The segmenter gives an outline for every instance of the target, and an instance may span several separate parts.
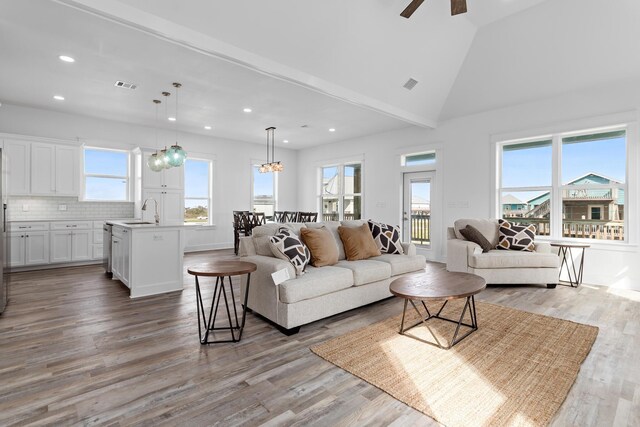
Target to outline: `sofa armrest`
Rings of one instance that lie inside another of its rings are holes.
[[[411,256],[416,255],[416,245],[410,242],[408,243],[401,243],[403,250],[405,255],[407,255]]]
[[[534,251],[538,253],[552,253],[552,248],[549,242],[535,242],[534,245]]]
[[[456,239],[451,239],[447,241],[447,270],[454,272],[468,272],[469,258],[474,255],[482,253],[482,249],[478,244],[468,241]]]
[[[455,232],[453,227],[448,227],[447,230],[447,240],[457,239]]]
[[[255,246],[253,242],[252,237],[241,237],[240,240],[238,254],[240,257],[255,256],[256,254]]]

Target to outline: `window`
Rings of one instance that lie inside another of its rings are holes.
[[[432,151],[432,152],[419,153],[415,154],[407,155],[402,156],[401,166],[415,166],[424,165],[435,164],[436,160],[436,153]]]
[[[518,141],[498,144],[501,161],[499,189],[498,194],[503,218],[526,224],[531,223],[536,225],[539,235],[547,235],[557,238],[579,238],[609,240],[625,240],[625,229],[627,157],[626,128],[598,132],[590,131],[559,134],[533,140]]]
[[[320,202],[322,211],[323,221],[354,220],[362,218],[362,163],[350,163],[321,167]]]
[[[89,201],[129,201],[129,154],[127,151],[103,149],[99,148],[84,148],[84,174],[83,178],[84,190],[84,195],[83,199]]]
[[[210,213],[211,205],[211,183],[212,163],[210,160],[186,159],[184,166],[185,186],[184,209],[184,218],[185,224],[211,224],[211,217]]]
[[[253,212],[259,212],[264,213],[266,218],[272,219],[277,205],[277,195],[276,188],[277,182],[276,173],[271,172],[265,173],[260,173],[259,170],[260,165],[253,165],[253,187],[252,208]]]

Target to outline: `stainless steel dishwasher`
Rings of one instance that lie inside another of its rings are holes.
[[[105,274],[111,276],[112,272],[112,225],[104,223],[103,228],[103,265],[105,270]]]

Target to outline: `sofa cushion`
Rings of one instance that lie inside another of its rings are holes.
[[[468,225],[464,228],[459,230],[463,237],[467,240],[477,244],[481,247],[483,252],[487,252],[494,248],[488,240],[484,236],[481,232],[471,225]]]
[[[350,269],[328,266],[317,268],[309,266],[305,274],[294,279],[287,280],[279,285],[279,289],[280,301],[284,303],[293,303],[318,297],[351,287],[354,283],[353,274]]]
[[[377,246],[381,253],[396,254],[403,254],[404,252],[400,236],[400,231],[399,227],[375,222],[371,220],[367,221],[367,222]]]
[[[497,249],[517,251],[526,251],[533,252],[535,248],[534,240],[536,232],[536,228],[534,224],[523,225],[519,225],[500,219],[499,222],[499,239]]]
[[[301,230],[301,237],[303,242],[309,249],[311,253],[311,264],[315,267],[329,266],[338,262],[338,250],[331,232],[325,227],[317,229],[303,228]]]
[[[401,255],[383,254],[377,257],[369,258],[373,261],[379,261],[388,263],[391,267],[391,275],[394,276],[423,269],[426,267],[426,260],[424,256],[420,255]]]
[[[343,260],[338,262],[335,266],[345,268],[353,271],[354,285],[359,286],[378,281],[390,278],[391,276],[391,265],[385,262],[369,260],[347,261]]]
[[[560,258],[554,253],[543,253],[516,251],[492,250],[486,253],[479,253],[470,257],[469,262],[469,267],[483,269],[501,268],[557,268],[560,264]]]
[[[260,255],[274,257],[273,253],[271,249],[269,238],[275,235],[281,227],[286,227],[293,230],[295,234],[299,235],[299,227],[297,232],[290,224],[268,223],[253,228],[252,233],[252,239],[256,250],[256,254]]]
[[[483,234],[483,235],[491,244],[494,249],[498,243],[498,221],[494,219],[459,219],[454,222],[454,232],[457,239],[464,240],[464,238],[459,230],[464,228],[468,225],[471,225]]]
[[[305,246],[297,235],[293,233],[293,231],[286,227],[280,227],[280,229],[276,235],[270,237],[270,245],[273,255],[278,258],[291,262],[296,271],[296,275],[302,275],[311,258],[310,250]]]
[[[307,228],[314,229],[325,227],[332,233],[338,249],[338,260],[345,260],[346,258],[343,245],[338,232],[338,228],[342,224],[338,221],[326,221],[328,222],[312,223],[306,223]]]
[[[342,226],[338,228],[338,231],[344,247],[347,260],[351,261],[362,260],[375,256],[379,256],[380,252],[374,240],[371,232],[367,224],[363,224],[359,227],[346,227]]]
[[[359,219],[361,220],[344,220],[340,222],[343,227],[348,227],[350,228],[359,227],[368,222],[365,220]]]

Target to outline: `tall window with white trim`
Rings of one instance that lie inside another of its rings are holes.
[[[596,131],[567,132],[534,139],[498,143],[500,162],[498,195],[501,217],[515,222],[535,224],[539,234],[559,238],[573,238],[622,241],[626,240],[625,221],[627,214],[627,130],[623,127]]]
[[[320,204],[322,212],[323,221],[352,220],[362,219],[362,209],[363,205],[362,194],[362,162],[354,162],[341,164],[324,166],[320,168]]]
[[[129,176],[129,165],[130,157],[128,151],[85,147],[84,154],[83,188],[84,188],[83,200],[90,201],[112,201],[123,202],[130,201]]]
[[[253,175],[252,196],[252,208],[253,212],[264,213],[266,218],[273,218],[277,203],[277,173],[272,172],[262,173],[259,171],[260,165],[253,165],[252,170]]]
[[[211,224],[211,206],[212,162],[209,160],[195,159],[188,158],[184,164],[184,189],[185,193],[184,202],[185,209],[184,218],[185,224]]]

